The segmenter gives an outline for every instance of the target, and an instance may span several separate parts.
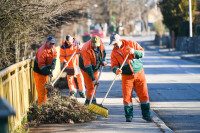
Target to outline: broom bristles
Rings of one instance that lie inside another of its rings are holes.
[[[108,118],[108,109],[102,106],[103,105],[98,105],[93,103],[91,104],[86,108],[89,110],[94,113],[98,114],[107,118]]]

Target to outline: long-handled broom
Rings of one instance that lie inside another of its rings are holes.
[[[88,106],[88,110],[89,110],[94,113],[98,114],[107,118],[108,118],[108,109],[104,107],[102,106],[104,105],[102,105],[107,96],[111,89],[116,79],[117,75],[116,75],[112,83],[105,96],[101,103],[102,104],[95,104],[93,103]],[[120,68],[120,70],[121,70],[125,63],[129,55],[128,53]]]
[[[94,95],[96,91],[98,85],[95,85],[92,95],[92,98],[91,96],[90,100],[88,108],[87,106],[88,110],[90,110],[90,106],[94,97]],[[98,83],[99,80],[104,67],[103,68],[102,66],[100,71],[96,82]]]
[[[72,55],[69,60],[66,64],[61,71],[52,84],[46,84],[45,86],[48,90],[52,90],[54,87],[54,85],[62,74],[65,69],[68,65],[70,61],[71,61],[73,57],[76,53],[76,50]]]

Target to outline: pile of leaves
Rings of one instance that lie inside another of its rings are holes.
[[[54,94],[56,93],[54,92],[50,99],[49,97],[48,100],[48,101],[42,105],[41,106],[35,105],[33,107],[29,108],[28,117],[29,126],[36,126],[40,124],[44,124],[61,123],[68,123],[72,124],[75,123],[79,123],[88,122],[97,119],[97,117],[92,113],[88,110],[85,108],[87,107],[80,103],[75,99],[73,99],[66,95],[62,96],[60,96],[57,92],[55,96]],[[55,91],[56,91],[59,92],[56,88]]]

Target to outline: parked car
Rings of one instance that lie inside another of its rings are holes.
[[[88,33],[84,33],[82,37],[83,42],[86,42],[90,40],[90,34]]]
[[[105,36],[102,30],[91,30],[90,33],[91,36],[96,36],[94,35],[101,37],[101,38],[105,37]]]

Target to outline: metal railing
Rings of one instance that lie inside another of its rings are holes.
[[[10,66],[0,72],[0,97],[4,98],[8,99],[7,100],[14,109],[16,113],[16,116],[10,116],[8,119],[9,128],[10,132],[14,131],[17,127],[21,125],[21,122],[23,118],[26,114],[28,109],[33,102],[37,100],[37,95],[33,73],[34,57],[31,58],[26,60],[25,60]],[[53,73],[55,78],[56,76],[60,71],[59,53],[59,47],[56,48],[58,53],[56,67]]]

